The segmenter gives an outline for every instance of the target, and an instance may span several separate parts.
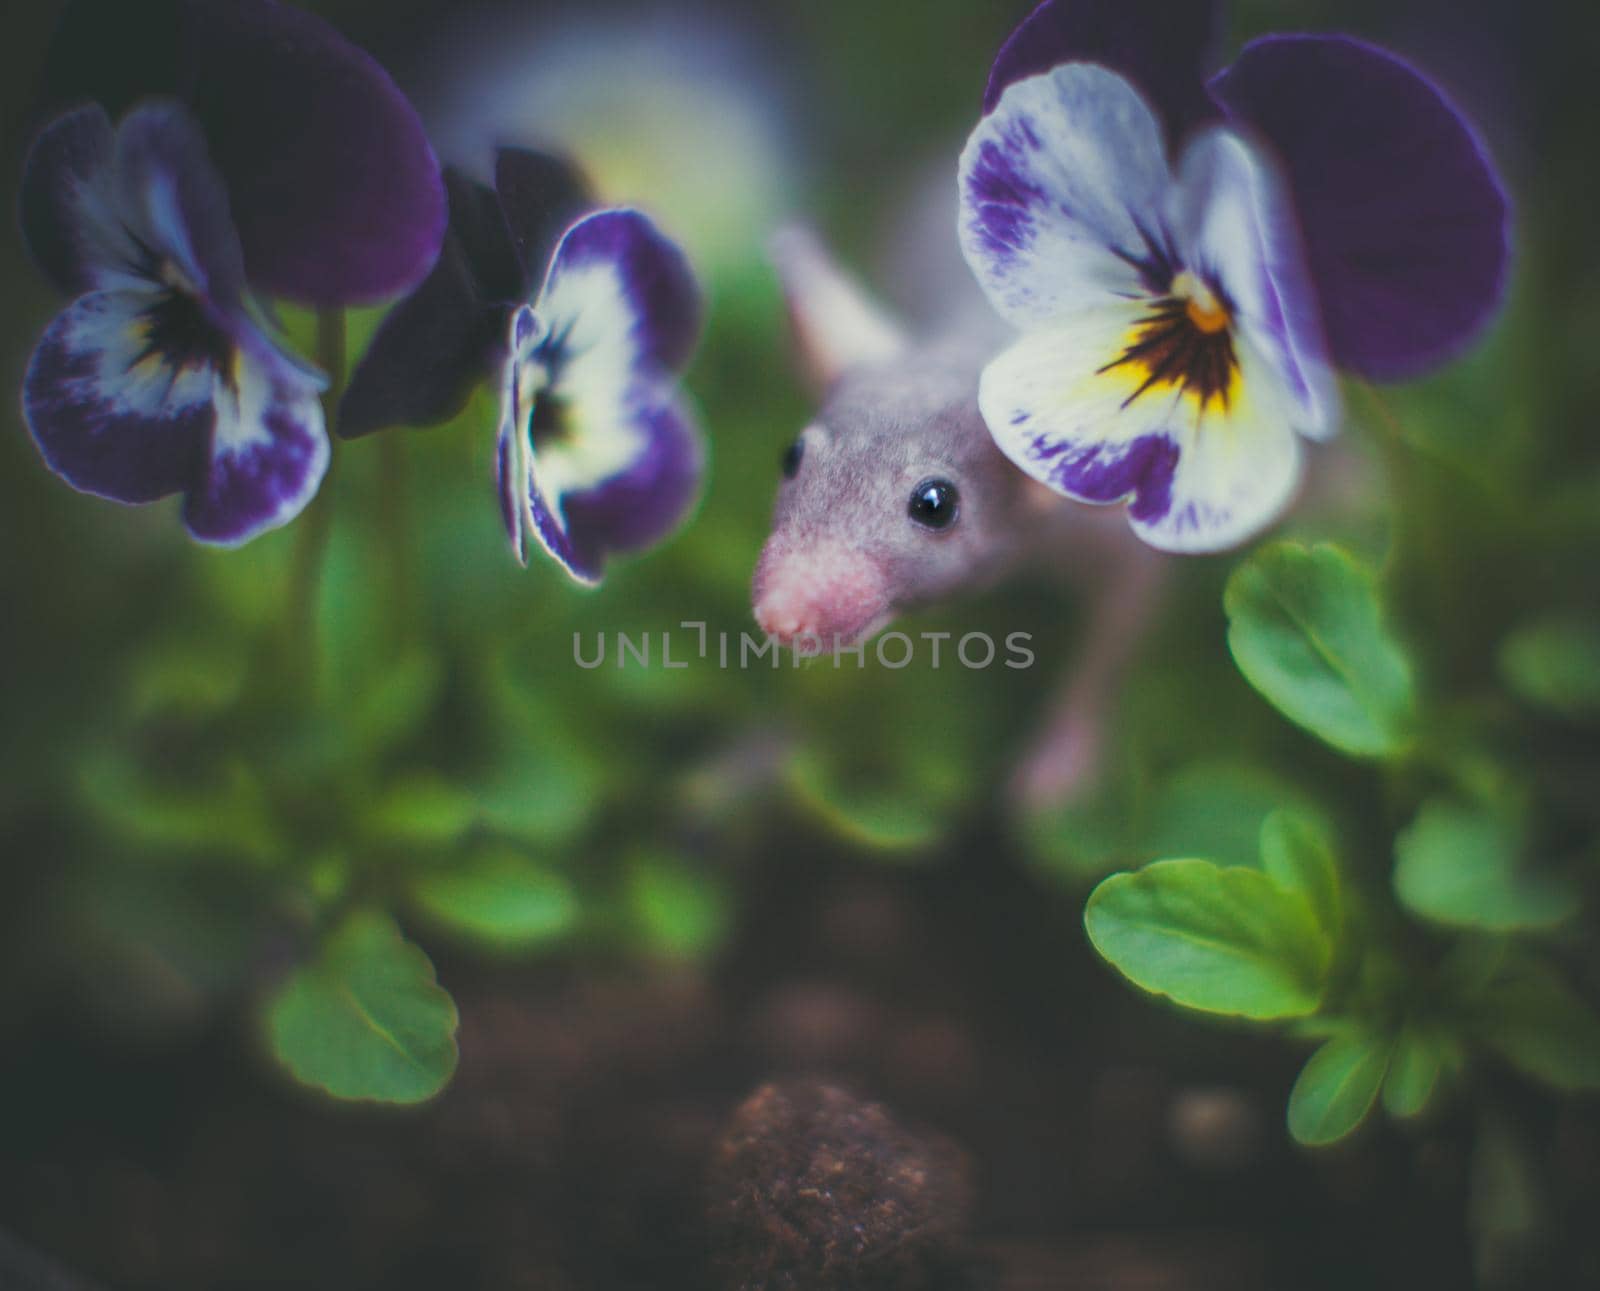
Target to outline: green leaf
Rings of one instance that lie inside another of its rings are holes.
[[[139,720],[176,717],[200,719],[222,712],[237,700],[247,680],[249,660],[247,652],[231,639],[214,632],[202,640],[183,639],[164,641],[141,656],[131,670],[126,691],[130,716]]]
[[[1316,808],[1298,787],[1256,766],[1206,761],[1184,768],[1163,786],[1152,807],[1144,850],[1147,857],[1181,856],[1252,868],[1258,865],[1262,830],[1267,817],[1280,808],[1293,808],[1309,820],[1316,820]]]
[[[400,779],[390,786],[372,807],[366,825],[374,835],[390,843],[422,847],[446,846],[464,836],[477,819],[477,806],[472,796],[460,788],[431,775],[418,775]]]
[[[1086,800],[1071,799],[1043,810],[1025,812],[1021,822],[1029,853],[1045,870],[1083,888],[1139,858],[1129,838],[1128,806],[1114,793],[1098,793]]]
[[[410,882],[410,897],[425,914],[444,927],[466,939],[502,951],[519,951],[545,945],[572,930],[580,912],[576,894],[567,879],[510,851],[495,851],[447,868],[418,875]]]
[[[335,1097],[408,1104],[424,1101],[440,1091],[455,1071],[457,1012],[451,997],[437,984],[432,963],[421,949],[404,939],[390,918],[369,911],[352,916],[326,943],[318,957],[292,974],[268,1001],[266,1019],[272,1049],[299,1081],[323,1088]]]
[[[1097,951],[1133,983],[1191,1009],[1263,1020],[1305,1016],[1319,1007],[1332,949],[1303,897],[1283,890],[1259,870],[1226,868],[1201,860],[1162,861],[1103,881],[1091,896],[1084,916],[1087,932]]]
[[[1537,961],[1529,960],[1513,965],[1508,974],[1484,993],[1474,1010],[1470,1028],[1475,1037],[1529,1077],[1564,1091],[1600,1090],[1600,1019],[1555,970]]]
[[[244,762],[230,759],[204,773],[171,780],[154,778],[122,749],[86,756],[81,774],[81,791],[89,807],[104,826],[124,840],[161,853],[211,860],[229,858],[265,866],[281,858],[284,847],[269,800],[258,777]]]
[[[1260,845],[1262,868],[1280,886],[1304,896],[1322,927],[1332,939],[1337,937],[1343,921],[1343,897],[1338,866],[1331,843],[1316,822],[1296,812],[1282,809],[1266,819],[1262,827]]]
[[[1242,674],[1283,714],[1340,751],[1359,757],[1392,756],[1405,746],[1416,702],[1409,659],[1384,627],[1376,586],[1370,573],[1340,548],[1279,543],[1257,552],[1234,572],[1225,591],[1225,608],[1230,621],[1229,645]]]
[[[1586,718],[1600,715],[1600,623],[1571,617],[1552,617],[1522,628],[1505,642],[1500,659],[1502,674],[1519,697],[1539,707],[1567,717]]]
[[[1366,1117],[1376,1099],[1390,1062],[1391,1042],[1354,1031],[1331,1039],[1315,1052],[1296,1080],[1288,1104],[1288,1125],[1293,1138],[1308,1146],[1326,1146],[1351,1134]]]
[[[939,841],[949,824],[943,801],[925,801],[914,786],[874,782],[860,775],[842,774],[813,749],[799,751],[790,764],[789,781],[802,799],[839,833],[867,847],[887,852],[912,854],[926,850]]]
[[[393,747],[414,733],[430,714],[440,689],[442,669],[437,659],[420,646],[407,651],[391,664],[369,663],[367,673],[340,718],[340,725],[355,749],[370,756]]]
[[[1449,1046],[1441,1039],[1411,1026],[1401,1032],[1395,1044],[1383,1090],[1383,1101],[1386,1112],[1398,1119],[1407,1119],[1422,1114],[1431,1099],[1450,1055]]]
[[[647,852],[636,858],[630,868],[626,898],[636,927],[648,949],[672,958],[701,958],[713,952],[725,939],[731,924],[731,906],[726,892],[713,876],[695,869],[677,857]]]
[[[568,842],[580,834],[594,816],[602,801],[603,776],[580,749],[570,747],[564,754],[540,744],[508,753],[503,764],[476,786],[475,796],[486,826],[518,840],[546,847]]]
[[[1580,906],[1580,894],[1572,885],[1555,876],[1526,873],[1522,867],[1523,835],[1516,823],[1502,815],[1441,800],[1426,804],[1412,825],[1397,838],[1393,883],[1400,902],[1420,917],[1451,926],[1500,931],[1514,931],[1554,927],[1572,917]]]

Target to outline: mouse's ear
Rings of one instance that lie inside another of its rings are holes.
[[[768,248],[782,285],[801,363],[807,376],[820,395],[845,372],[856,367],[888,361],[904,352],[910,343],[899,325],[836,261],[812,231],[791,226],[774,235]]]

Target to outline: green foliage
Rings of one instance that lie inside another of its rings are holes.
[[[1518,630],[1505,641],[1500,654],[1501,669],[1512,691],[1529,703],[1559,715],[1575,719],[1592,719],[1600,715],[1600,624],[1586,618],[1560,615],[1541,619]]]
[[[441,1090],[455,1070],[457,1011],[449,995],[437,984],[432,963],[421,949],[405,939],[390,918],[370,911],[353,914],[325,941],[317,957],[291,974],[268,1002],[266,1022],[273,1052],[299,1080],[322,1088],[336,1097],[406,1104],[426,1101]]]
[[[1383,1089],[1383,1105],[1388,1114],[1399,1120],[1420,1116],[1427,1108],[1446,1069],[1459,1063],[1459,1052],[1447,1038],[1419,1027],[1406,1027],[1396,1039]]]
[[[1392,756],[1404,748],[1411,732],[1415,704],[1412,671],[1406,656],[1385,627],[1373,578],[1347,553],[1335,547],[1276,543],[1252,555],[1234,574],[1226,590],[1230,648],[1244,676],[1285,715],[1338,750],[1360,757]]]
[[[1331,843],[1315,821],[1293,811],[1281,810],[1263,820],[1259,833],[1262,870],[1283,889],[1300,894],[1308,904],[1324,933],[1336,944],[1342,930],[1344,913],[1337,861]]]
[[[445,847],[462,839],[472,827],[478,816],[477,802],[470,793],[434,775],[414,774],[398,779],[385,789],[372,804],[367,820],[368,828],[377,840],[395,846],[420,848]]]
[[[1294,1084],[1288,1103],[1288,1127],[1296,1140],[1309,1146],[1325,1146],[1346,1137],[1363,1122],[1375,1102],[1389,1068],[1392,1050],[1391,1041],[1358,1031],[1333,1037],[1313,1054]]]
[[[729,932],[732,912],[726,891],[679,857],[650,851],[637,855],[629,866],[627,881],[627,903],[644,948],[654,953],[677,959],[703,958],[718,948]]]
[[[521,952],[547,945],[569,934],[577,924],[581,909],[577,893],[565,877],[505,848],[494,849],[416,876],[408,887],[410,899],[426,917],[470,944],[500,952]]]
[[[1553,969],[1535,959],[1518,960],[1476,1000],[1468,1019],[1469,1033],[1507,1062],[1535,1080],[1568,1091],[1600,1089],[1600,1018]]]
[[[1571,918],[1579,908],[1580,894],[1569,884],[1554,876],[1528,873],[1525,862],[1527,846],[1522,830],[1502,813],[1463,807],[1446,800],[1427,803],[1416,820],[1396,841],[1395,890],[1401,902],[1417,916],[1443,924],[1496,931],[1518,931],[1553,927]]]
[[[80,787],[86,805],[111,829],[132,844],[167,857],[268,865],[281,856],[283,845],[260,779],[243,761],[233,759],[181,779],[157,779],[119,750],[107,749],[85,761]]]
[[[1211,860],[1220,864],[1252,866],[1256,864],[1264,825],[1275,812],[1291,809],[1311,827],[1318,813],[1306,795],[1280,777],[1245,763],[1208,761],[1187,767],[1169,780],[1156,796],[1143,849],[1151,857],[1182,855]]]
[[[1155,863],[1136,873],[1115,876],[1102,883],[1091,896],[1084,917],[1089,936],[1098,952],[1139,987],[1195,1010],[1264,1020],[1299,1017],[1315,1012],[1323,993],[1332,947],[1304,896],[1283,888],[1260,871],[1196,860],[1176,860]]]
[[[1296,1141],[1318,1147],[1344,1139],[1364,1122],[1380,1095],[1387,1114],[1402,1121],[1425,1114],[1447,1075],[1467,1068],[1471,1052],[1504,1060],[1533,1079],[1557,1089],[1591,1089],[1600,1085],[1600,1020],[1549,965],[1526,954],[1508,954],[1501,939],[1465,940],[1427,971],[1404,966],[1387,943],[1393,927],[1373,924],[1366,902],[1352,891],[1324,826],[1316,816],[1281,808],[1262,821],[1258,870],[1203,861],[1163,861],[1102,881],[1087,903],[1086,928],[1097,951],[1134,984],[1200,1013],[1232,1015],[1258,1022],[1294,1021],[1298,1034],[1321,1041],[1290,1093],[1287,1125]],[[1498,819],[1444,805],[1427,813],[1420,827],[1450,857],[1483,843],[1486,830],[1507,842]],[[1487,929],[1515,926],[1489,901],[1457,904],[1480,914],[1462,924]],[[1402,858],[1415,844],[1415,825],[1400,843]]]

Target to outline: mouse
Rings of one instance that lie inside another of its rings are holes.
[[[769,251],[781,285],[802,373],[819,407],[782,455],[772,523],[752,576],[752,612],[761,631],[787,648],[818,655],[858,647],[906,614],[967,596],[1030,569],[1043,572],[1088,599],[1087,628],[1040,729],[1012,775],[1012,793],[1026,807],[1043,810],[1089,792],[1101,769],[1118,688],[1159,607],[1170,558],[1138,541],[1115,507],[1098,507],[1061,498],[1023,473],[996,446],[977,408],[980,370],[1003,343],[1002,327],[973,288],[977,306],[945,313],[957,322],[917,337],[854,277],[811,229],[789,227],[773,238]]]

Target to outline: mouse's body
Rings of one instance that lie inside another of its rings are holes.
[[[931,343],[914,344],[846,277],[809,235],[789,234],[775,248],[803,358],[823,403],[785,456],[772,530],[754,573],[754,614],[763,631],[789,646],[821,652],[859,644],[902,614],[977,590],[1034,561],[1094,589],[1090,625],[1059,710],[1019,777],[1019,787],[1031,800],[1054,800],[1080,786],[1094,768],[1108,698],[1153,606],[1162,558],[1139,543],[1115,509],[1090,507],[1060,499],[1020,472],[996,447],[977,408],[978,375],[999,341],[991,315],[978,314]]]

